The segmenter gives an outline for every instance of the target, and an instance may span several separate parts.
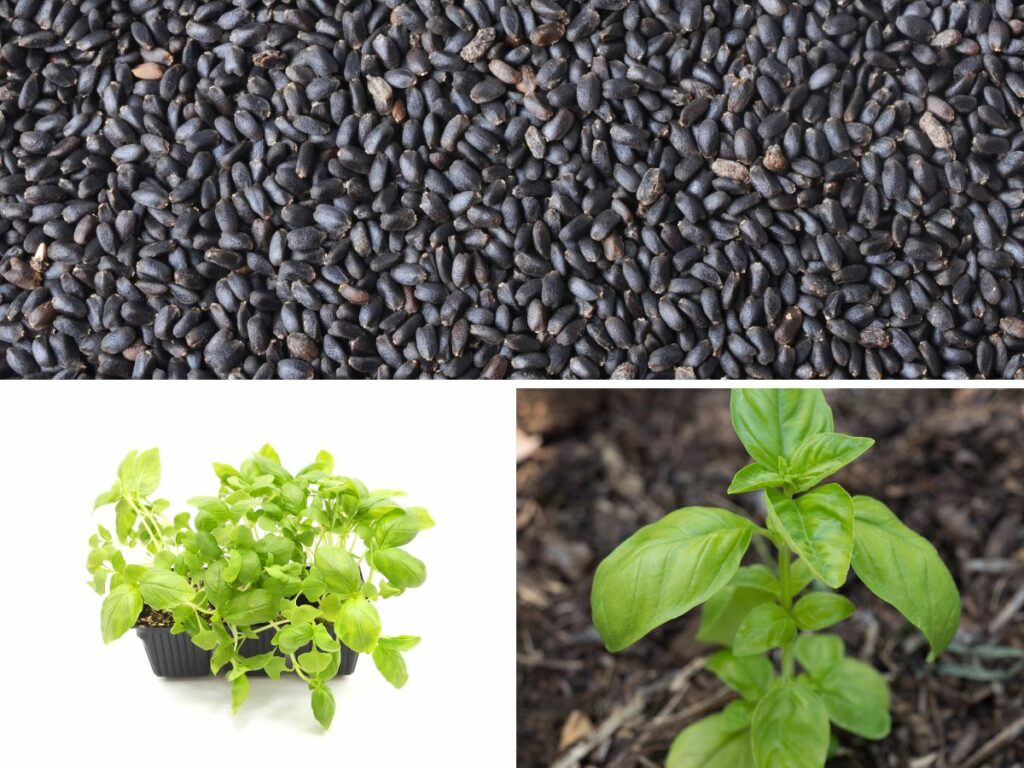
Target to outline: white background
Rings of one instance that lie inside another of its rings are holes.
[[[315,384],[300,387],[279,381],[226,386],[217,382],[81,382],[32,386],[13,382],[0,385],[6,420],[0,440],[3,610],[0,614],[5,763],[166,766],[227,764],[260,768],[278,765],[373,766],[513,766],[515,751],[514,389],[457,383]],[[266,441],[276,447],[286,467],[298,471],[322,448],[334,453],[337,473],[360,478],[370,487],[405,489],[408,503],[426,507],[438,523],[407,547],[428,565],[425,586],[380,604],[385,634],[420,634],[422,643],[406,655],[410,682],[396,691],[379,674],[368,656],[360,656],[355,674],[332,683],[337,705],[333,726],[325,734],[313,719],[305,686],[287,675],[279,682],[253,677],[249,701],[232,717],[228,684],[221,678],[170,680],[153,677],[141,642],[132,631],[105,647],[98,628],[101,599],[86,583],[87,540],[99,521],[112,529],[112,506],[91,513],[94,496],[110,487],[121,459],[128,450],[159,446],[164,473],[157,495],[173,502],[168,514],[183,511],[190,496],[217,493],[212,460],[236,465]]]

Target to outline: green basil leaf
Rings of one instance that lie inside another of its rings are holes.
[[[384,637],[379,637],[379,645],[389,650],[402,651],[407,651],[417,646],[421,640],[419,636],[403,635],[398,636]]]
[[[296,657],[303,670],[315,675],[327,668],[331,661],[331,654],[327,653],[322,653],[316,650],[311,650]]]
[[[230,640],[225,641],[222,637],[221,644],[214,648],[211,657],[211,672],[216,675],[224,665],[234,658],[235,652],[234,648]]]
[[[376,646],[381,630],[381,624],[378,612],[372,603],[360,596],[350,598],[344,601],[339,610],[335,625],[337,638],[351,649],[361,653],[371,653]]]
[[[137,517],[135,510],[122,498],[117,504],[115,510],[115,532],[119,541],[126,544]]]
[[[857,576],[874,594],[894,607],[924,634],[932,647],[927,660],[932,660],[948,646],[960,623],[961,601],[953,578],[932,544],[905,525],[881,502],[867,496],[856,496],[853,501],[856,518],[852,566]]]
[[[769,568],[760,564],[741,567],[730,582],[731,586],[754,588],[778,597],[780,588],[778,580]]]
[[[789,458],[802,440],[813,434],[833,431],[832,413],[821,391],[812,389],[734,389],[731,396],[730,409],[733,425],[738,437],[752,458],[766,469],[778,470],[780,458]]]
[[[398,547],[408,543],[414,539],[420,529],[420,525],[416,515],[404,510],[398,510],[387,513],[374,524],[374,539],[378,548]]]
[[[889,688],[884,678],[876,669],[861,661],[846,658],[833,665],[817,679],[818,691],[827,708],[830,719],[841,728],[868,739],[881,739],[887,736],[891,729],[889,709]]]
[[[745,493],[750,491],[772,487],[782,487],[784,482],[782,477],[775,471],[766,468],[757,463],[753,463],[739,470],[735,475],[727,491],[730,494]]]
[[[273,641],[280,649],[284,654],[291,654],[300,648],[311,642],[313,635],[313,624],[302,624],[298,625],[290,624],[279,629],[274,637]]]
[[[102,493],[98,495],[94,503],[94,510],[106,505],[119,501],[121,497],[120,482],[115,482],[110,490]]]
[[[749,656],[762,653],[790,642],[796,636],[796,625],[792,617],[785,610],[775,603],[765,603],[754,608],[749,612],[737,630],[732,651],[738,656]]]
[[[803,591],[815,578],[808,565],[803,559],[798,558],[791,561],[790,578],[790,583],[794,596]]]
[[[875,444],[873,439],[836,433],[820,433],[808,437],[801,442],[789,461],[789,471],[798,492],[808,489],[853,461]]]
[[[755,701],[764,696],[773,680],[774,672],[772,662],[764,655],[737,657],[730,650],[724,649],[713,654],[706,663],[706,668],[717,676],[722,682],[748,700]]]
[[[823,768],[828,751],[830,730],[827,711],[820,697],[809,688],[798,683],[790,682],[779,685],[762,698],[755,711],[751,726],[752,747],[757,768]]]
[[[317,568],[319,577],[330,590],[346,595],[358,592],[361,584],[361,578],[358,564],[354,556],[341,547],[321,547],[315,551],[314,561]]]
[[[289,561],[295,552],[295,543],[289,539],[276,534],[269,534],[256,541],[255,546],[255,551],[262,555],[269,555],[275,563],[283,565]]]
[[[158,448],[153,448],[136,455],[135,470],[137,482],[137,491],[140,496],[144,497],[154,492],[159,484],[161,472],[159,453]]]
[[[139,581],[139,587],[143,598],[148,605],[158,610],[170,610],[184,603],[189,602],[196,594],[187,579],[166,569],[158,568],[151,568],[142,575]]]
[[[686,728],[674,739],[666,760],[664,768],[755,768],[749,728],[735,729],[733,718],[722,712],[697,721]]]
[[[797,639],[794,647],[796,659],[812,678],[817,679],[839,663],[844,656],[845,651],[843,641],[838,636],[830,634],[802,634]]]
[[[332,722],[335,712],[336,706],[332,691],[327,685],[320,683],[311,686],[311,704],[313,713],[316,719],[325,730],[329,728]]]
[[[768,515],[771,522],[794,552],[804,559],[815,577],[831,587],[838,588],[846,581],[853,549],[854,527],[853,503],[848,493],[837,484],[827,484],[794,499],[772,489],[766,492],[769,504]]]
[[[191,637],[193,643],[204,650],[211,650],[217,646],[218,640],[215,632],[211,629],[203,629]]]
[[[231,681],[231,691],[232,713],[236,712],[242,705],[248,697],[250,689],[248,677],[243,673],[234,677]]]
[[[315,624],[313,634],[313,642],[319,649],[327,651],[334,651],[340,649],[339,641],[328,631],[327,627],[321,624]]]
[[[702,642],[732,646],[736,632],[743,620],[754,607],[774,600],[770,594],[758,588],[729,586],[723,588],[711,596],[702,607],[700,623],[696,638]]]
[[[286,666],[286,660],[282,657],[278,655],[274,655],[266,664],[263,669],[269,678],[275,680],[279,679]]]
[[[854,613],[855,607],[853,603],[839,594],[820,592],[813,592],[798,600],[793,609],[793,616],[800,630],[813,631],[824,629],[846,619]]]
[[[294,625],[309,624],[313,622],[321,616],[321,610],[315,606],[309,605],[301,605],[293,607],[289,604],[282,612],[289,620]]]
[[[108,643],[120,637],[137,622],[143,607],[142,595],[134,585],[123,584],[112,589],[103,602],[101,609],[101,630],[104,643]]]
[[[754,526],[746,519],[722,509],[703,507],[688,507],[669,513],[659,521],[643,527],[618,546],[597,568],[592,587],[591,604],[594,623],[609,650],[618,651],[631,645],[657,626],[681,615],[713,595],[733,577],[750,542]]]
[[[375,665],[383,677],[395,688],[402,688],[408,680],[408,674],[405,662],[400,652],[379,644],[374,650],[372,656]]]
[[[419,560],[403,550],[395,548],[376,550],[373,554],[373,565],[395,586],[402,589],[418,587],[424,583],[426,576],[425,565]]]
[[[406,511],[414,515],[417,521],[418,527],[420,531],[426,530],[435,527],[435,522],[427,510],[421,507],[407,507]]]
[[[266,590],[262,589],[254,589],[239,594],[229,600],[226,606],[222,609],[221,614],[226,621],[236,625],[250,625],[272,621],[279,615],[279,599]]]

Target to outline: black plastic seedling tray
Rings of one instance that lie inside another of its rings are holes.
[[[206,676],[211,674],[210,665],[211,653],[195,645],[187,633],[171,634],[169,627],[136,627],[136,632],[143,642],[154,674],[161,677],[177,678]],[[243,656],[254,656],[276,650],[271,641],[275,630],[269,629],[261,632],[257,638],[244,640],[241,649]],[[337,677],[354,673],[359,654],[343,644],[341,645],[342,656]],[[305,653],[311,648],[307,645],[299,649],[296,654]],[[261,670],[249,673],[260,675],[266,674]]]

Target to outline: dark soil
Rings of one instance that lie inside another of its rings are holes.
[[[734,472],[749,461],[730,427],[726,390],[519,390],[520,447],[518,473],[518,721],[520,766],[660,766],[673,737],[687,724],[719,708],[731,695],[702,665],[712,647],[696,641],[697,611],[660,628],[622,654],[606,653],[592,626],[589,611],[590,582],[597,563],[635,529],[680,506],[703,504],[739,508],[760,519],[756,493],[731,498],[724,493]],[[938,548],[963,593],[963,620],[953,645],[933,666],[925,665],[925,641],[894,610],[874,597],[852,576],[844,591],[859,606],[858,614],[837,627],[849,650],[884,672],[892,688],[893,731],[886,740],[870,743],[842,733],[840,754],[828,764],[840,768],[1020,768],[1024,754],[1024,391],[871,389],[828,392],[839,431],[876,438],[878,445],[836,477],[852,492],[876,496]]]
[[[144,605],[143,610],[135,626],[152,627],[171,627],[174,622],[173,615],[169,612],[154,609],[147,605]]]

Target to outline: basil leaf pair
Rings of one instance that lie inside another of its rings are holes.
[[[799,389],[733,390],[730,406],[733,425],[739,438],[755,462],[739,471],[728,489],[728,493],[739,493],[766,488],[787,487],[796,493],[809,489],[854,460],[872,446],[874,441],[869,438],[850,436],[834,432],[832,414],[821,390]]]
[[[887,736],[891,728],[888,685],[880,673],[868,664],[854,659],[845,658],[842,640],[834,635],[802,635],[796,640],[795,651],[797,659],[806,672],[811,686],[816,690],[827,710],[829,719],[839,727],[865,738],[878,740]]]
[[[755,707],[747,702],[734,702],[721,713],[703,719],[683,730],[675,740],[666,759],[666,768],[814,768],[821,768],[825,761],[829,745],[829,719],[821,700],[811,688],[795,682],[783,682],[767,692]],[[740,705],[729,712],[735,703]]]

